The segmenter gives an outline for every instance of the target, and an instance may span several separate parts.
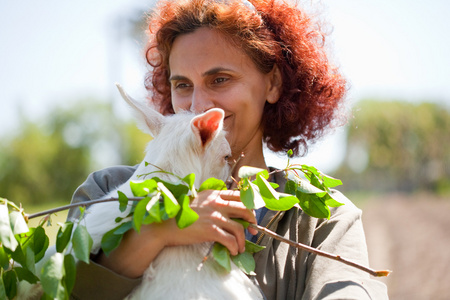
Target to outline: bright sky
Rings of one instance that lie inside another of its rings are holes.
[[[5,0],[0,2],[0,135],[15,128],[17,115],[20,106],[27,116],[39,119],[49,107],[61,103],[68,103],[85,96],[92,96],[115,102],[119,110],[126,106],[120,102],[114,86],[115,81],[121,82],[131,95],[139,97],[144,95],[142,83],[145,71],[140,48],[123,34],[124,22],[138,10],[151,7],[153,1],[131,0],[94,0],[63,1]],[[353,102],[363,97],[378,97],[404,99],[412,101],[427,100],[443,103],[450,107],[450,24],[448,13],[450,9],[450,0],[419,1],[415,0],[321,0],[320,10],[325,11],[322,15],[333,27],[334,56],[351,83],[349,100]],[[346,148],[342,147],[343,129],[313,149],[308,161],[326,171],[336,167]],[[303,0],[318,8],[316,0]]]

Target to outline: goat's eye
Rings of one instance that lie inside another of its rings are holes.
[[[229,155],[226,155],[224,158],[225,161],[228,161],[230,157]]]

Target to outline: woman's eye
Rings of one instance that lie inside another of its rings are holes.
[[[180,89],[189,87],[190,86],[186,83],[177,83],[175,86],[175,88]]]
[[[173,89],[182,89],[189,88],[191,86],[189,82],[177,81],[179,82],[171,82],[172,88]]]
[[[219,78],[215,78],[214,81],[215,84],[219,84],[227,81],[229,79],[225,77],[217,77]]]

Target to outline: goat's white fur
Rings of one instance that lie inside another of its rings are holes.
[[[154,138],[148,145],[145,158],[130,179],[106,197],[116,196],[118,190],[131,197],[130,181],[137,181],[139,175],[155,171],[154,165],[182,177],[192,173],[196,174],[195,185],[198,189],[200,183],[211,177],[226,180],[229,175],[229,167],[224,158],[232,153],[222,128],[224,113],[222,109],[214,109],[196,117],[191,113],[182,113],[167,117],[163,116],[149,106],[132,99],[117,85],[123,98],[134,110],[143,130],[151,134]],[[197,268],[212,243],[205,243],[186,246],[168,247],[162,250],[143,275],[143,281],[126,299],[263,299],[259,289],[249,278],[232,263],[232,271],[227,274],[213,263],[209,259],[199,272]],[[92,205],[87,211],[83,222],[86,226],[94,241],[92,253],[97,253],[100,249],[101,238],[105,233],[118,225],[115,221],[116,217],[125,217],[130,210],[120,213],[117,201]],[[206,135],[206,139],[202,137],[199,127],[213,118],[217,124],[217,128]],[[168,175],[161,173],[156,175],[165,180],[173,180],[173,178],[162,178]],[[146,166],[144,162],[152,163]]]

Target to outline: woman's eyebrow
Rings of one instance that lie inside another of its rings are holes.
[[[202,74],[203,77],[212,75],[225,71],[232,71],[232,70],[227,68],[221,67],[217,67],[212,69],[211,69],[207,71]]]
[[[187,77],[180,75],[174,75],[170,77],[169,76],[169,81],[182,80],[186,80],[187,78]]]
[[[202,72],[202,77],[205,77],[213,75],[221,72],[228,71],[232,71],[232,69],[230,69],[223,67],[215,67],[203,73]],[[169,81],[183,80],[187,80],[188,79],[186,76],[180,75],[174,75],[169,77]]]

